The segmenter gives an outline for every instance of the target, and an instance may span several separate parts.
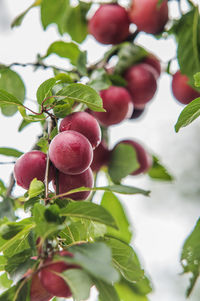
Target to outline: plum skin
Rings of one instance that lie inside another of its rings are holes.
[[[29,189],[29,186],[31,182],[34,178],[37,178],[37,180],[44,181],[45,177],[46,163],[47,158],[46,154],[40,151],[35,150],[26,153],[19,157],[16,162],[14,168],[14,176],[17,183],[20,186],[27,190]],[[50,166],[49,175],[49,181],[51,181],[53,174],[53,168],[54,167]]]
[[[69,269],[80,268],[79,266],[73,264],[67,263],[64,261],[57,261],[53,262],[52,259],[53,258],[49,258],[44,261],[44,267],[42,267],[39,273],[39,278],[43,287],[47,290],[46,291],[55,296],[68,298],[72,296],[72,294],[70,288],[64,280],[60,276],[55,274],[54,272],[61,273]],[[73,257],[73,254],[67,251],[62,251],[56,255],[63,256]]]
[[[193,100],[196,98],[200,97],[200,92],[197,91],[188,84],[189,80],[187,76],[183,74],[182,75],[179,69],[173,76],[172,83],[172,91],[174,96],[180,103],[184,104],[188,104]]]
[[[156,71],[156,79],[158,79],[161,73],[161,66],[160,62],[157,58],[157,57],[150,53],[143,61],[143,63],[147,64],[153,67]]]
[[[162,32],[166,23],[167,23],[168,19],[168,6],[167,1],[162,2],[162,3],[159,8],[158,5],[158,0],[132,0],[132,4],[129,10],[129,15],[130,21],[136,24],[138,30],[141,31],[152,34],[158,34]]]
[[[74,175],[67,175],[61,172],[60,171],[58,177],[59,187],[59,194],[62,194],[69,191],[83,186],[92,188],[94,184],[93,174],[90,168],[89,167],[86,171],[80,174]],[[65,198],[70,198],[74,200],[84,200],[88,198],[91,192],[89,191],[83,191],[81,192],[73,193],[66,196]],[[53,182],[52,182],[54,190],[56,191],[56,179],[53,179]]]
[[[110,156],[111,152],[109,151],[107,146],[104,140],[102,140],[102,142],[100,144],[94,151],[93,162],[92,160],[91,168],[93,171],[94,172],[98,172],[103,166],[107,166],[109,162],[110,158]]]
[[[103,44],[117,44],[123,41],[128,37],[129,33],[129,25],[130,23],[128,15],[125,9],[119,5],[115,4],[105,4],[100,6],[96,12],[90,20],[88,26],[88,30],[90,34],[94,36],[97,41]]]
[[[98,146],[101,140],[101,130],[99,125],[97,121],[92,115],[87,113],[88,112],[76,112],[67,116],[62,120],[60,124],[59,131],[62,132],[68,130],[73,130],[78,132],[85,136],[89,141],[94,149]]]
[[[48,292],[43,286],[39,278],[38,273],[37,273],[35,274],[34,274],[31,281],[30,294],[30,300],[33,301],[48,301],[53,298],[53,295]]]
[[[157,84],[156,80],[155,69],[151,66],[147,64],[143,63],[139,63],[137,64],[132,66],[124,72],[124,77],[127,82],[127,88],[129,92],[132,97],[132,102],[134,103],[135,107],[140,108],[144,107],[144,105],[152,99],[157,89]]]
[[[133,147],[136,152],[137,159],[139,164],[140,164],[139,168],[131,173],[131,175],[137,175],[142,173],[146,173],[150,168],[152,165],[152,156],[145,150],[141,144],[133,140],[124,140],[122,141],[121,141],[117,144],[128,144]]]
[[[49,153],[50,159],[57,169],[63,173],[72,175],[81,173],[85,171],[90,165],[92,161],[93,157],[93,150],[91,145],[87,138],[81,134],[75,131],[69,130],[60,133],[54,137],[50,144]]]
[[[105,126],[108,126],[120,123],[121,122],[125,119],[130,117],[133,111],[133,104],[131,100],[131,96],[128,91],[124,88],[122,87],[112,86],[108,88],[108,89],[100,91],[100,95],[103,101],[103,106],[106,111],[107,112],[92,112],[92,113],[100,123],[101,124]]]

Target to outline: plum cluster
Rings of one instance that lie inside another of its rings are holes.
[[[90,33],[94,36],[97,41],[103,44],[117,44],[122,42],[127,39],[130,33],[129,30],[131,22],[136,25],[138,30],[141,31],[152,34],[158,34],[163,31],[164,27],[168,20],[168,9],[167,0],[163,1],[161,5],[159,5],[158,0],[132,0],[132,6],[127,10],[123,7],[115,3],[113,4],[104,4],[99,7],[89,22],[88,28]]]
[[[50,167],[48,177],[49,182],[52,181],[53,187],[56,192],[60,194],[68,192],[68,191],[82,186],[89,187],[93,187],[93,174],[90,166],[93,160],[93,151],[99,144],[101,140],[101,132],[100,127],[96,119],[91,115],[86,112],[75,112],[65,117],[60,124],[60,133],[55,136],[51,142],[49,148]],[[25,189],[29,189],[29,186],[34,177],[41,181],[45,181],[45,176],[47,156],[43,152],[34,150],[22,155],[16,162],[14,169],[14,173],[17,184]],[[68,197],[74,200],[84,200],[89,197],[90,192],[79,192],[68,195]]]

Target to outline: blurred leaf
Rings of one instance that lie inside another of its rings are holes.
[[[106,89],[108,89],[112,84],[110,80],[108,75],[104,69],[103,68],[101,69],[97,69],[93,71],[90,78],[91,78],[89,83],[88,84],[89,86],[98,91]]]
[[[18,132],[20,132],[27,126],[32,122],[27,121],[23,119],[20,124],[18,128]]]
[[[39,147],[42,152],[47,153],[48,149],[49,149],[49,145],[48,140],[47,138],[41,137],[37,143],[37,147],[38,145]]]
[[[106,244],[111,248],[114,267],[121,273],[124,278],[130,282],[135,283],[138,281],[142,280],[144,276],[144,271],[141,269],[139,261],[136,254],[132,248],[132,247],[125,243],[117,239],[111,238],[105,240]]]
[[[0,154],[3,155],[17,158],[21,156],[22,154],[23,156],[23,152],[21,152],[13,148],[9,148],[1,147],[0,150]]]
[[[91,110],[103,112],[104,111],[103,106],[102,100],[98,93],[95,90],[88,86],[81,84],[70,84],[62,89],[56,94],[59,96],[65,96],[68,100],[72,100],[78,102],[86,104]]]
[[[15,294],[17,290],[17,286],[15,286],[17,285],[13,286],[1,294],[0,299],[0,301],[13,301],[15,296]],[[24,301],[26,300],[22,300],[20,301]]]
[[[1,196],[6,192],[6,188],[2,180],[0,180],[0,194]],[[1,211],[0,210],[0,212],[1,212]]]
[[[81,75],[86,76],[87,74],[87,51],[82,51],[84,52],[81,52],[78,58],[77,63],[76,65],[78,70]]]
[[[35,2],[27,8],[27,9],[14,19],[11,25],[11,28],[18,26],[20,26],[23,20],[26,15],[30,10],[31,9],[34,7],[38,6],[42,0],[35,0]]]
[[[192,232],[188,237],[185,242],[182,250],[181,259],[181,263],[183,268],[183,272],[186,273],[192,273],[192,275],[190,279],[190,284],[188,288],[186,293],[187,297],[189,297],[199,276],[200,276],[200,219],[198,219],[198,220],[195,227]]]
[[[90,289],[92,285],[93,284],[91,279],[87,273],[83,270],[79,269],[68,269],[68,270],[62,273],[63,277],[67,284],[70,288],[73,296],[75,300],[79,301],[86,300],[89,298],[90,294]]]
[[[52,23],[56,23],[57,25],[63,22],[63,18],[64,18],[67,11],[70,7],[69,6],[69,1],[67,0],[61,0],[57,1],[53,0],[42,0],[41,7],[41,18],[42,24],[44,29],[46,29],[48,25]]]
[[[71,258],[67,257],[62,257],[67,262],[74,263],[80,265],[84,269],[92,276],[100,279],[110,284],[119,280],[119,275],[117,271],[113,268],[112,263],[112,256],[110,248],[105,244],[101,242],[97,242],[93,243],[89,243],[77,245],[69,248],[69,251],[73,253],[75,257]]]
[[[13,281],[9,279],[8,278],[7,273],[3,273],[0,277],[0,289],[2,290],[7,289],[11,286]]]
[[[80,49],[79,49],[78,45],[72,42],[56,41],[51,44],[48,49],[47,52],[46,56],[48,56],[53,53],[63,58],[66,58],[70,60],[71,64],[76,66],[78,62],[79,57],[81,53]]]
[[[44,99],[45,100],[48,97],[52,95],[51,93],[51,89],[53,88],[56,83],[56,79],[55,78],[51,78],[47,80],[42,83],[39,87],[36,94],[37,94],[37,100],[40,105]],[[48,103],[50,102],[45,102],[44,105]]]
[[[115,192],[121,194],[142,194],[149,197],[150,191],[141,189],[136,187],[129,186],[123,185],[109,185],[111,186],[95,187],[91,188],[87,187],[80,187],[76,189],[71,190],[63,194],[62,195],[62,196],[66,196],[72,193],[83,191],[104,191]]]
[[[194,74],[194,78],[195,84],[196,87],[200,87],[200,72],[196,72],[198,73]]]
[[[137,160],[136,152],[132,146],[124,143],[120,143],[113,149],[108,167],[108,171],[111,178],[114,183],[118,183],[125,177],[129,175],[139,167],[139,164]]]
[[[96,287],[99,292],[99,301],[105,301],[103,300],[110,301],[120,301],[119,297],[114,286],[106,283],[98,279],[93,279],[94,283]]]
[[[111,214],[101,206],[93,203],[85,202],[73,202],[75,203],[70,203],[66,208],[62,209],[61,210],[60,214],[61,216],[65,216],[81,218],[86,219],[108,225],[112,227],[117,228],[116,223]]]
[[[177,56],[180,67],[181,73],[186,74],[189,78],[191,84],[193,84],[193,75],[199,71],[200,67],[200,54],[199,56],[200,48],[200,39],[199,35],[200,29],[200,19],[198,11],[198,7],[196,7],[187,14],[183,15],[176,26],[176,34],[178,42]]]
[[[147,55],[148,54],[146,50],[143,48],[134,44],[127,42],[126,42],[122,44],[120,49],[118,53],[118,62],[115,67],[114,73],[119,74],[121,74],[133,65],[143,60]]]
[[[118,227],[118,230],[112,229],[114,228],[107,227],[107,234],[118,238],[127,243],[129,243],[131,239],[132,235],[132,233],[130,229],[130,225],[128,220],[125,214],[123,207],[120,202],[119,200],[113,193],[109,192],[105,192],[101,201],[101,206],[105,208],[108,212],[110,212],[115,219]]]
[[[4,198],[0,203],[0,218],[6,217],[10,220],[12,221],[16,220],[15,212],[14,209],[11,199],[7,198]],[[1,188],[0,187],[0,192],[1,192]],[[1,196],[1,193],[0,194]]]
[[[127,82],[123,77],[118,74],[110,74],[108,75],[110,82],[111,80],[112,85],[116,86],[120,86],[124,87],[127,86]]]
[[[7,260],[5,256],[1,255],[0,256],[0,271],[5,271],[5,266],[7,262]]]
[[[191,123],[197,118],[200,116],[200,98],[197,98],[191,102],[184,108],[179,116],[179,117],[175,125],[175,131],[177,132],[181,129],[179,128],[185,127]]]
[[[10,277],[15,283],[21,279],[27,270],[33,266],[36,262],[36,261],[30,258],[32,255],[33,254],[31,249],[27,249],[22,252],[18,253],[11,257],[7,258],[7,263],[5,267],[6,272],[8,272]]]
[[[31,182],[28,192],[29,199],[30,198],[32,198],[37,196],[44,192],[45,187],[43,182],[40,181],[35,178],[34,178]]]
[[[122,280],[121,282],[115,284],[115,288],[118,294],[121,301],[125,300],[124,299],[124,296],[126,296],[126,301],[148,301],[148,298],[146,296],[138,294],[132,289],[128,282]]]
[[[5,69],[0,69],[0,89],[4,89],[0,91],[0,104],[2,112],[5,116],[10,116],[14,115],[17,111],[17,108],[15,104],[19,104],[23,103],[25,96],[25,87],[23,82],[21,78],[17,73],[13,71],[8,68],[3,68]],[[5,99],[6,100],[8,101],[4,103]],[[7,94],[4,94],[6,90]]]
[[[150,178],[166,181],[173,181],[173,179],[172,175],[170,175],[166,168],[162,165],[161,164],[156,156],[152,156],[153,160],[153,162],[152,166],[148,172],[148,174],[150,177]]]
[[[79,42],[77,43],[82,43],[86,37],[88,33],[87,29],[87,25],[88,21],[86,19],[86,15],[89,9],[91,4],[81,1],[79,1],[79,3],[76,7],[72,7],[72,6],[69,8],[68,13],[66,17],[65,22],[63,29],[63,31],[68,33],[74,41]]]

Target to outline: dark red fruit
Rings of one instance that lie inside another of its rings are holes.
[[[63,173],[59,172],[59,194],[61,194],[69,191],[83,186],[92,188],[94,183],[93,177],[93,173],[89,167],[86,171],[80,174],[74,175],[67,175]],[[83,192],[79,192],[67,195],[65,198],[70,198],[74,200],[83,200],[87,199],[90,194],[90,191],[81,191]],[[56,191],[56,180],[54,179],[52,183],[53,183],[54,190]]]
[[[89,141],[94,149],[95,148],[96,148],[99,144],[101,140],[101,132],[100,127],[97,121],[92,115],[87,113],[88,112],[75,112],[65,117],[61,122],[59,130],[62,132],[68,130],[73,130],[78,132],[85,136]]]
[[[180,73],[180,70],[173,75],[172,86],[172,91],[174,96],[179,102],[183,104],[187,104],[189,103],[196,98],[200,97],[200,92],[197,91],[188,84],[189,80],[187,76]]]
[[[44,181],[45,177],[46,161],[46,154],[40,151],[31,151],[24,154],[19,158],[17,160],[14,167],[14,174],[17,184],[25,189],[29,189],[29,186],[31,182],[34,178],[37,178],[37,180]],[[53,174],[53,168],[54,167],[50,166],[49,177],[49,181],[51,181]]]
[[[92,160],[91,168],[94,172],[98,172],[102,167],[108,165],[110,157],[110,151],[109,151],[105,142],[106,141],[102,141],[100,144],[94,151],[93,162]]]
[[[157,58],[157,57],[152,54],[149,54],[143,61],[143,63],[147,64],[153,67],[156,71],[156,79],[159,78],[159,77],[161,73],[161,67],[160,62]]]
[[[30,294],[30,301],[48,301],[53,298],[53,295],[48,292],[43,286],[38,276],[38,273],[34,274],[31,281]]]
[[[153,34],[157,34],[162,32],[166,23],[167,23],[168,19],[168,9],[167,0],[163,1],[161,5],[159,6],[158,0],[132,0],[132,5],[129,11],[129,13],[130,21],[137,25],[137,29],[140,31],[143,31],[147,33]]]
[[[122,42],[128,37],[129,33],[129,24],[130,24],[127,12],[124,8],[116,4],[105,4],[101,5],[92,18],[90,19],[88,29],[90,34],[94,36],[97,41],[103,44],[117,44]]]
[[[127,82],[127,88],[132,97],[132,101],[136,107],[145,105],[148,102],[152,99],[157,89],[157,84],[155,74],[155,69],[149,65],[144,63],[140,63],[131,67],[126,71],[124,75],[125,79]]]
[[[47,259],[44,263],[44,267],[40,270],[39,275],[39,276],[41,283],[48,292],[53,295],[59,297],[63,297],[68,298],[72,296],[72,294],[70,288],[64,280],[60,276],[55,274],[55,272],[57,273],[61,273],[69,269],[79,268],[78,266],[67,263],[64,261],[59,261],[53,262],[52,259]],[[64,256],[73,257],[73,254],[69,252],[63,251],[56,255]]]
[[[129,118],[132,113],[133,109],[133,105],[131,99],[131,97],[127,90],[122,87],[112,86],[108,88],[108,89],[100,91],[100,95],[103,101],[103,106],[106,111],[107,112],[92,112],[92,113],[102,125],[108,126],[120,123],[122,121],[127,118]]]
[[[54,138],[50,144],[49,151],[50,160],[51,160],[58,170],[66,174],[78,174],[84,172],[90,165],[92,161],[93,157],[93,152],[92,147],[90,143],[86,137],[75,131],[69,130],[58,134]]]
[[[135,141],[131,140],[124,140],[119,143],[123,143],[128,144],[132,146],[136,152],[137,159],[140,166],[138,169],[131,173],[131,175],[136,175],[147,172],[150,168],[152,165],[152,158],[148,152],[144,149],[142,145]]]

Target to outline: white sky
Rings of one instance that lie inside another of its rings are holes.
[[[188,281],[187,277],[180,276],[181,268],[179,261],[181,247],[187,234],[191,231],[199,215],[200,204],[199,198],[200,184],[199,177],[200,157],[199,134],[200,127],[198,121],[176,134],[174,130],[174,125],[180,112],[183,107],[176,102],[171,94],[171,79],[169,75],[163,73],[158,84],[158,90],[156,95],[149,105],[146,113],[143,118],[136,121],[127,121],[110,129],[111,147],[118,141],[127,138],[137,139],[158,155],[176,178],[176,181],[172,184],[150,181],[147,176],[129,177],[125,183],[152,190],[151,197],[133,196],[120,197],[127,210],[128,215],[132,223],[134,231],[133,246],[137,251],[140,259],[153,282],[155,290],[149,297],[149,301],[185,301],[184,295]],[[0,0],[0,4],[5,7],[6,14],[0,6],[0,24],[5,21],[4,27],[0,29],[0,63],[8,64],[14,62],[34,62],[37,53],[44,54],[48,46],[54,41],[60,39],[54,26],[50,26],[47,31],[43,33],[39,20],[39,11],[35,8],[26,16],[21,27],[10,30],[9,25],[13,18],[30,5],[32,1],[22,0],[18,1],[6,0]],[[41,133],[39,127],[35,124],[27,127],[20,135],[17,131],[20,121],[20,117],[17,113],[13,119],[0,116],[0,146],[14,147],[23,151],[28,151],[36,140],[36,136]],[[174,57],[176,52],[176,46],[172,38],[159,41],[150,36],[144,34],[139,37],[138,42],[159,56],[163,63]],[[12,70],[19,72],[25,82],[27,88],[26,97],[34,100],[36,91],[41,82],[52,76],[51,71],[38,69],[34,74],[31,67],[24,68],[16,67]],[[106,48],[96,43],[93,39],[89,38],[82,46],[89,51],[89,57],[91,61],[100,58]],[[0,178],[7,179],[14,166],[0,166]],[[46,62],[50,64],[66,64],[64,61],[52,55]],[[197,287],[190,300],[192,301],[199,300]],[[173,0],[171,4],[173,14],[177,15],[177,6]],[[173,64],[174,72],[178,68],[176,63]],[[0,156],[0,161],[6,161],[5,157]],[[91,297],[91,301],[95,301],[95,297]]]

